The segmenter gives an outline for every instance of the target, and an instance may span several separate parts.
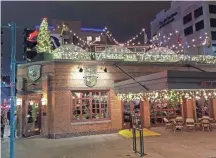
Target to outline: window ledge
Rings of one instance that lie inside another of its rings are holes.
[[[81,122],[76,122],[70,124],[72,125],[87,125],[96,124],[109,123],[112,121],[110,120],[102,120],[100,121],[95,121]]]

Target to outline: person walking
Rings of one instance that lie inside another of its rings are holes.
[[[9,126],[10,124],[10,108],[7,113],[7,118],[9,122]]]
[[[5,124],[4,115],[1,111],[1,136],[2,140],[4,138]]]

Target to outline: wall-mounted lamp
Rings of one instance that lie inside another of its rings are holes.
[[[32,101],[30,101],[30,105],[33,105],[35,103]]]
[[[22,99],[21,98],[17,98],[16,103],[17,107],[18,106],[22,105]]]
[[[105,64],[102,64],[104,65],[100,68],[103,69],[104,72],[107,72],[107,69]]]
[[[79,65],[78,68],[80,73],[84,72],[83,71],[82,65]]]
[[[44,98],[41,99],[41,104],[44,105],[46,105],[46,99]]]

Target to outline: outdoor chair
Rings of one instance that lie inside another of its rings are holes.
[[[210,121],[207,119],[203,119],[201,123],[202,125],[202,131],[206,131],[204,130],[210,131]]]
[[[173,120],[174,126],[173,131],[176,132],[178,130],[182,132],[183,128],[184,128],[183,123],[182,121],[177,121]]]
[[[187,118],[186,120],[186,124],[185,125],[188,131],[189,130],[194,130],[195,128],[195,122],[193,118]]]
[[[212,129],[216,128],[216,120],[212,120],[214,121],[210,122],[211,128]]]
[[[163,118],[163,120],[165,124],[165,129],[173,128],[173,123],[166,118]]]

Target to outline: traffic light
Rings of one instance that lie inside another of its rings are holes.
[[[30,60],[36,56],[37,54],[37,52],[33,50],[37,43],[37,41],[36,40],[32,40],[37,36],[37,30],[31,30],[27,28],[25,28],[23,33],[24,39],[23,48],[24,46],[24,52],[23,59],[30,59]]]

